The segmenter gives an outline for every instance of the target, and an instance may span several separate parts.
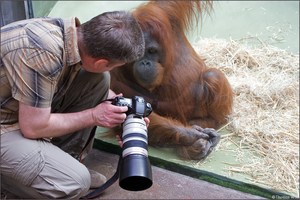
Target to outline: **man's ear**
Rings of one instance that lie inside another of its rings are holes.
[[[108,67],[108,65],[109,61],[105,59],[100,59],[96,61],[94,65],[96,69],[103,68],[101,69]]]

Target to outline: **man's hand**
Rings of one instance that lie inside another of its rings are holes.
[[[104,127],[111,128],[116,126],[119,125],[125,121],[126,117],[125,111],[126,113],[128,109],[128,107],[126,106],[116,106],[111,104],[111,102],[104,102],[93,108],[92,115],[93,119],[98,126],[102,126]]]

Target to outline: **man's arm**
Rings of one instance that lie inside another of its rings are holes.
[[[115,106],[108,102],[104,102],[93,108],[78,112],[74,113],[51,113],[51,108],[38,108],[26,105],[20,102],[19,103],[19,125],[24,137],[34,139],[39,138],[52,137],[56,137],[64,135],[84,128],[91,127],[96,125],[110,128],[118,125],[125,121],[126,116],[125,112],[129,109],[126,107]]]

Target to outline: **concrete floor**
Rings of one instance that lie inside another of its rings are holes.
[[[152,165],[153,185],[149,189],[142,191],[135,192],[122,189],[119,185],[117,181],[96,199],[263,199],[262,197],[256,196],[220,186],[196,179],[160,168],[153,166]],[[118,161],[118,155],[108,153],[95,149],[94,149],[87,159],[85,163],[89,168],[96,170],[109,178],[113,175],[116,169]]]
[[[203,181],[157,167],[152,166],[152,171],[153,185],[149,189],[137,192],[124,190],[119,186],[118,181],[108,188],[100,196],[94,199],[264,199],[261,197],[245,193]],[[118,155],[113,154],[94,149],[85,160],[85,164],[88,168],[93,169],[103,174],[109,179],[115,173],[119,157]],[[12,199],[23,199],[7,192],[1,193],[1,199],[5,200]]]

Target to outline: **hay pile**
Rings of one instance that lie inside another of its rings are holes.
[[[228,170],[233,173],[244,173],[250,176],[253,183],[264,185],[273,189],[294,194],[295,196],[299,197],[299,55],[294,55],[272,46],[266,45],[257,38],[246,38],[239,41],[228,41],[217,39],[202,39],[194,45],[195,50],[205,59],[208,66],[218,68],[226,74],[235,94],[234,105],[234,110],[230,118],[230,124],[225,128],[231,132],[226,136],[222,136],[223,140],[230,140],[238,137],[240,142],[236,143],[238,152],[247,147],[255,155],[251,158],[244,159],[242,153],[236,152],[242,164],[238,165],[229,165]],[[220,148],[216,149],[222,152],[222,141],[221,139]],[[250,41],[252,45],[248,44]]]

